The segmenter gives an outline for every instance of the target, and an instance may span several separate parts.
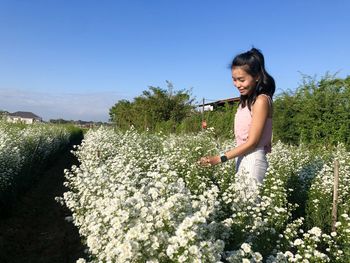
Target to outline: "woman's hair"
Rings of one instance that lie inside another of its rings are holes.
[[[258,95],[262,94],[266,94],[272,98],[275,91],[275,82],[273,78],[266,72],[265,66],[264,57],[260,50],[256,49],[257,48],[253,48],[246,52],[240,54],[236,56],[233,60],[231,64],[231,70],[236,67],[240,67],[244,70],[250,75],[254,77],[258,77],[258,80],[255,89],[252,94],[248,96],[246,95],[241,95],[240,100],[240,104],[244,107],[247,105],[250,111],[252,105],[255,101]]]

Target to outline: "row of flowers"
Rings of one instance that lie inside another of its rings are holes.
[[[235,165],[233,161],[212,167],[200,167],[197,162],[201,156],[218,153],[233,146],[231,142],[218,142],[211,130],[195,135],[167,136],[144,133],[140,134],[133,130],[123,133],[104,127],[87,134],[85,139],[75,152],[81,164],[65,171],[67,191],[59,200],[72,211],[74,223],[88,248],[87,257],[77,262],[103,262],[349,262],[350,256],[349,181],[350,155],[341,145],[332,151],[312,151],[303,146],[293,147],[275,143],[272,153],[268,154],[269,167],[263,185],[259,185],[244,174],[235,175]],[[331,232],[332,186],[332,175],[330,171],[334,158],[340,161],[339,214],[336,231]]]
[[[0,122],[0,188],[1,204],[6,204],[13,195],[22,188],[28,187],[31,182],[33,174],[36,174],[46,163],[50,156],[68,145],[71,134],[65,127],[60,126],[37,124],[39,125],[22,125],[12,124],[4,122]]]

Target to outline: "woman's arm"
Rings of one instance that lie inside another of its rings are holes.
[[[262,135],[263,130],[267,119],[269,115],[270,107],[268,98],[265,96],[258,96],[252,108],[252,122],[250,127],[247,141],[243,144],[233,149],[226,152],[225,154],[228,159],[232,159],[238,156],[243,155],[255,149],[257,146]],[[221,162],[220,156],[207,156],[209,157],[204,157],[200,159],[200,164],[205,165],[213,165],[217,164]]]

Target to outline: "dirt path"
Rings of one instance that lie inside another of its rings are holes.
[[[60,154],[62,155],[50,166],[33,188],[26,193],[15,205],[13,213],[8,217],[4,219],[0,219],[0,262],[3,263],[57,263],[71,263],[84,256],[83,252],[84,248],[81,244],[79,235],[77,230],[72,223],[65,222],[64,218],[70,215],[69,211],[54,200],[55,196],[61,196],[65,190],[63,183],[64,179],[63,170],[70,167],[77,160],[68,152]]]

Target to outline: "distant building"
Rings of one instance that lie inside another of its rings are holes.
[[[230,105],[232,105],[236,103],[239,103],[240,99],[240,97],[233,97],[235,98],[230,98],[221,100],[213,101],[215,102],[210,102],[198,105],[197,104],[197,108],[199,111],[203,111],[204,108],[204,111],[212,111],[218,108],[223,107],[224,107],[227,102]]]
[[[25,112],[20,111],[16,112],[7,114],[7,120],[8,122],[17,123],[33,124],[35,122],[42,122],[42,118],[38,116],[31,112]]]

